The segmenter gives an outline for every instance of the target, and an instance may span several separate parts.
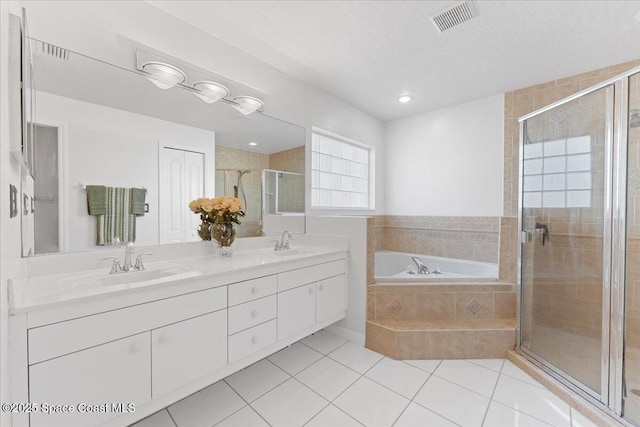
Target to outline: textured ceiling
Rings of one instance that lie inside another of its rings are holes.
[[[428,17],[454,2],[443,1],[150,1],[153,5],[301,80],[325,91],[384,121],[400,118],[623,62],[640,57],[640,22],[633,18],[640,10],[640,1],[475,1],[478,17],[440,34]],[[401,93],[411,93],[415,99],[406,105],[395,101]]]

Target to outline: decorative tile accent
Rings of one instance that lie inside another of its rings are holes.
[[[394,314],[398,314],[400,312],[404,309],[404,307],[397,299],[392,302],[392,303],[388,305],[388,309]]]
[[[471,313],[475,315],[476,314],[482,309],[482,304],[475,299],[473,299],[466,307]]]
[[[636,191],[640,190],[640,176],[634,174],[630,177],[628,182],[630,187],[635,191]]]

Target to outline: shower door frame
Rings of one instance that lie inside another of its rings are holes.
[[[571,390],[596,406],[621,420],[623,396],[623,378],[626,252],[626,220],[627,140],[629,81],[631,76],[640,72],[640,67],[635,67],[623,73],[519,118],[519,154],[518,223],[519,236],[517,276],[518,298],[517,352]],[[602,318],[601,393],[597,393],[527,349],[522,346],[523,338],[524,288],[522,283],[523,253],[523,246],[528,239],[523,228],[523,170],[525,121],[552,109],[607,87],[612,86],[613,95],[607,94],[606,124],[604,209],[603,248],[603,295]]]

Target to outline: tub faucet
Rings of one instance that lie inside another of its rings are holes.
[[[412,259],[413,261],[416,265],[418,270],[418,274],[428,274],[430,273],[428,268],[421,259],[413,255]]]

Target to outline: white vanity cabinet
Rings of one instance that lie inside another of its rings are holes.
[[[346,252],[335,250],[326,254],[302,259],[287,259],[267,265],[250,266],[238,271],[231,270],[223,275],[200,274],[130,292],[114,293],[32,309],[12,313],[11,328],[13,401],[38,404],[71,405],[73,410],[49,415],[41,412],[13,414],[14,427],[94,427],[125,427],[343,318],[346,305]],[[83,410],[79,405],[89,405],[90,411]]]
[[[38,411],[31,413],[30,427],[82,427],[99,424],[120,414],[111,412],[111,404],[124,403],[124,408],[129,403],[140,405],[152,399],[149,385],[151,380],[151,353],[149,332],[121,339],[33,365],[29,369],[29,383],[30,401],[37,404],[69,405],[65,408],[54,408],[61,412],[49,414],[43,412],[45,408],[40,407]],[[77,404],[102,405],[109,403],[109,408],[98,408],[93,412],[82,412],[84,408],[79,408]]]
[[[255,279],[232,284],[229,287],[229,359],[230,363],[236,362],[276,343],[277,339],[276,330],[277,302],[277,275],[270,275]]]
[[[316,303],[315,288],[315,284],[313,283],[278,293],[278,339],[283,339],[309,328],[315,324],[315,309]]]
[[[316,309],[315,307],[316,321],[318,323],[344,313],[346,309],[346,274],[341,274],[316,282]]]
[[[292,336],[334,316],[344,315],[346,304],[346,288],[344,282],[346,270],[345,260],[342,259],[284,272],[278,275],[278,339],[282,339]]]
[[[227,365],[227,313],[225,309],[216,312],[183,321],[151,331],[152,353],[152,397],[161,396],[215,371]]]

